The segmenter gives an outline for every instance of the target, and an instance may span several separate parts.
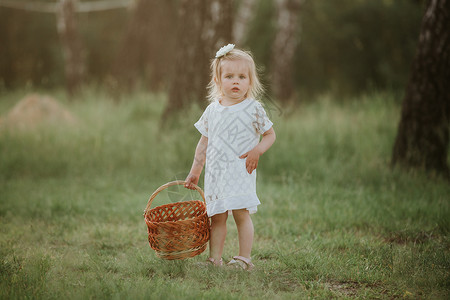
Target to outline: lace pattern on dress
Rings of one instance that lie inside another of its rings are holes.
[[[254,114],[255,120],[252,124],[255,129],[258,133],[262,134],[268,130],[272,125],[272,123],[267,116],[267,115],[264,109],[260,103],[255,104],[255,110]]]

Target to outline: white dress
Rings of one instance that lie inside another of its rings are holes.
[[[247,209],[251,213],[255,213],[260,202],[256,193],[256,169],[249,175],[246,169],[246,158],[240,159],[239,157],[252,149],[259,143],[260,135],[270,129],[273,124],[268,118],[265,111],[260,103],[253,99],[246,99],[240,103],[230,106],[223,106],[217,101],[210,104],[206,109],[201,117],[194,125],[202,135],[208,138],[205,172],[205,185],[204,189],[208,216],[238,209]]]

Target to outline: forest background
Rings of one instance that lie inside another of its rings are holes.
[[[373,1],[333,1],[315,0],[302,3],[299,13],[300,19],[296,24],[297,28],[294,32],[297,43],[293,60],[293,82],[299,95],[294,101],[313,99],[313,95],[329,92],[350,95],[376,90],[386,90],[403,91],[406,84],[415,52],[425,1]],[[131,42],[127,37],[127,28],[132,27],[133,7],[80,13],[76,16],[86,62],[85,83],[94,86],[106,86],[114,80],[115,69],[124,60],[124,56],[136,55],[131,66],[136,74],[133,87],[139,86],[152,91],[167,90],[174,75],[175,53],[189,50],[178,46],[176,32],[180,22],[179,10],[180,1],[147,1],[154,9],[142,11],[140,33],[134,34],[142,37]],[[6,8],[0,9],[0,88],[4,90],[27,86],[39,88],[53,88],[65,85],[64,62],[62,47],[58,36],[56,15],[52,13]],[[251,12],[244,16],[246,25],[244,32],[239,32],[237,47],[251,50],[262,72],[266,85],[270,89],[269,81],[274,53],[272,46],[276,37],[277,12],[275,2],[268,1],[253,1]],[[236,17],[242,1],[234,1],[233,13]],[[205,58],[210,59],[216,53],[211,51]],[[129,72],[125,66],[121,71]]]

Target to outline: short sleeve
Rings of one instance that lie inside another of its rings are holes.
[[[255,108],[255,112],[254,114],[255,120],[253,123],[253,125],[255,129],[258,133],[263,134],[273,126],[273,124],[268,117],[261,103],[257,102],[256,103]]]
[[[209,114],[211,105],[209,105],[205,110],[200,118],[194,125],[197,129],[203,136],[208,137],[208,126]]]

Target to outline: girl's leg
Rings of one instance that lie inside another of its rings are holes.
[[[248,209],[241,209],[239,210],[233,210],[233,216],[237,226],[239,242],[239,256],[241,256],[250,259],[251,252],[252,248],[254,233],[254,229],[252,221]]]
[[[218,263],[222,257],[223,250],[227,231],[226,223],[228,216],[228,212],[226,212],[221,214],[217,214],[211,217],[211,221],[210,238],[209,244],[210,258],[213,258]]]

